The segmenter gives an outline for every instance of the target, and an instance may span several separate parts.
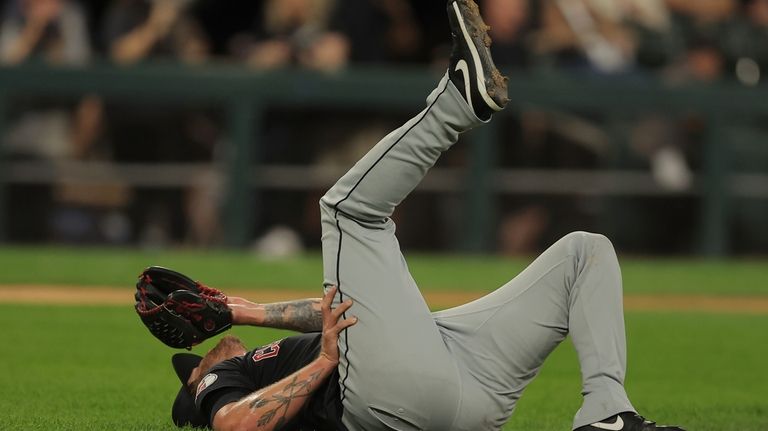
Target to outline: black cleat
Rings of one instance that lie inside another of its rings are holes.
[[[449,78],[460,91],[468,104],[479,118],[483,120],[488,120],[494,112],[501,111],[509,101],[507,90],[507,78],[501,75],[494,63],[490,53],[491,39],[487,32],[489,28],[484,22],[480,14],[477,4],[472,0],[450,0],[447,8],[452,35],[453,45],[449,69]]]
[[[647,420],[641,416],[633,412],[624,412],[596,423],[578,428],[574,431],[602,431],[606,430],[617,431],[652,431],[656,430],[669,431],[686,431],[682,428],[677,426],[657,425],[653,422]]]

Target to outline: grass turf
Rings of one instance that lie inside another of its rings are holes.
[[[0,284],[58,284],[110,286],[131,288],[137,274],[145,267],[151,265],[163,265],[186,273],[213,286],[224,288],[280,288],[306,290],[318,288],[323,279],[320,255],[310,255],[279,261],[268,261],[243,253],[219,251],[208,252],[186,251],[149,252],[118,249],[11,247],[2,247],[0,253],[3,269],[0,273]],[[620,256],[626,293],[661,294],[763,295],[768,295],[768,263],[763,260],[717,261],[703,260],[657,260],[624,258]],[[436,256],[408,254],[409,267],[422,290],[490,291],[505,283],[529,263],[531,258],[510,259],[482,256]]]
[[[0,380],[0,429],[7,430],[172,430],[168,411],[179,385],[168,362],[172,351],[150,337],[130,307],[78,307],[14,305],[0,305],[0,326],[4,328],[0,354],[3,364]],[[627,318],[629,375],[627,389],[637,408],[649,417],[684,424],[692,431],[763,431],[768,429],[768,375],[765,371],[767,316],[716,315],[689,313],[628,313]],[[506,431],[570,430],[571,417],[580,404],[578,367],[571,343],[567,340],[550,357],[539,376],[525,393]],[[234,332],[251,345],[259,345],[289,333],[255,328],[236,328]],[[194,350],[203,353],[210,342]]]
[[[73,307],[0,304],[0,323],[3,335],[0,346],[0,429],[33,430],[174,429],[169,420],[169,409],[178,385],[168,362],[172,351],[150,337],[128,304],[124,307]],[[688,313],[628,313],[627,322],[629,345],[628,391],[637,408],[651,418],[685,424],[690,431],[768,431],[768,375],[763,368],[767,351],[768,315],[719,315]],[[133,279],[142,268],[155,263],[178,269],[219,287],[309,289],[319,285],[321,278],[320,256],[312,255],[274,263],[240,253],[183,251],[156,252],[95,249],[0,247],[0,284],[104,285],[132,289]],[[768,295],[765,261],[727,261],[622,259],[626,292],[731,295]],[[579,369],[572,346],[567,341],[549,358],[540,375],[527,390],[506,430],[525,431],[569,430],[572,415],[579,406]],[[424,290],[492,290],[521,270],[530,259],[408,255],[411,271]],[[288,334],[264,329],[236,328],[235,332],[254,347]],[[203,353],[210,342],[195,350]]]

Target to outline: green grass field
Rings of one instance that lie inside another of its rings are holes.
[[[0,430],[152,430],[175,429],[169,422],[170,405],[179,386],[168,361],[173,352],[152,338],[134,315],[131,299],[133,279],[144,265],[162,264],[188,272],[195,277],[223,287],[252,287],[257,298],[259,287],[305,289],[318,285],[321,276],[319,257],[311,256],[287,262],[263,262],[243,254],[182,252],[146,253],[115,250],[0,248],[0,283],[126,286],[126,306],[56,306],[0,304],[0,359]],[[682,423],[690,431],[768,431],[768,315],[629,312],[626,317],[629,344],[627,389],[638,410],[651,418]],[[636,293],[703,293],[715,295],[768,295],[768,265],[762,261],[725,262],[632,260],[624,262],[625,290]],[[506,430],[527,431],[570,430],[571,419],[580,402],[579,368],[571,344],[567,340],[548,360],[542,372],[525,393]],[[415,277],[427,289],[453,289],[490,290],[520,271],[526,260],[416,256],[409,258]],[[288,333],[252,328],[236,328],[235,333],[255,347]],[[194,350],[203,353],[210,342]]]

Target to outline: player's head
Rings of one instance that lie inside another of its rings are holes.
[[[178,426],[190,425],[194,427],[207,426],[207,419],[198,414],[195,405],[195,394],[201,381],[211,367],[223,361],[246,353],[247,349],[237,337],[231,336],[226,336],[203,357],[194,354],[182,353],[174,355],[172,361],[174,369],[182,385],[178,393],[172,409],[172,420]]]

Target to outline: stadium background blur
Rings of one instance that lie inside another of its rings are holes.
[[[167,364],[172,351],[149,337],[133,311],[134,276],[153,263],[170,267],[234,294],[265,302],[317,295],[321,276],[318,198],[369,146],[423,108],[424,99],[446,69],[450,39],[442,0],[0,0],[0,325],[3,329],[1,386],[0,427],[5,430],[174,429],[167,413],[179,384]],[[765,362],[768,303],[765,257],[768,253],[768,92],[768,0],[478,0],[493,33],[495,57],[509,77],[511,104],[488,125],[465,134],[396,213],[398,234],[415,279],[433,309],[449,307],[483,295],[522,270],[533,255],[570,230],[591,230],[609,235],[619,253],[624,281],[629,371],[627,388],[637,408],[649,417],[703,431],[765,431],[768,427]],[[505,430],[566,430],[580,402],[580,379],[573,343],[564,343],[550,357]],[[232,329],[252,347],[285,336],[285,332],[247,328]],[[216,340],[194,348],[201,354]]]
[[[0,214],[0,239],[9,243],[101,244],[148,247],[247,247],[267,255],[287,255],[319,247],[318,200],[324,190],[374,142],[419,110],[430,86],[446,67],[450,40],[442,1],[372,0],[110,0],[5,0],[0,21]],[[572,229],[606,233],[621,251],[638,254],[767,254],[768,242],[768,159],[765,74],[768,69],[768,0],[480,0],[493,40],[498,65],[511,76],[511,108],[445,156],[425,183],[395,214],[405,250],[494,252],[504,254],[534,253]],[[174,82],[195,94],[212,81],[228,92],[226,97],[163,95]]]

